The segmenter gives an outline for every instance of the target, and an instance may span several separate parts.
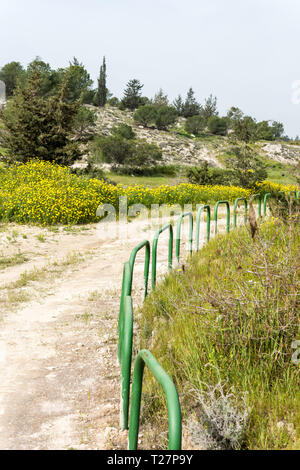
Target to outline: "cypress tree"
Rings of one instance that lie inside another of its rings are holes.
[[[100,107],[104,107],[106,103],[107,99],[106,75],[106,61],[104,56],[103,58],[103,62],[101,67],[100,68],[100,75],[98,81],[98,104]]]

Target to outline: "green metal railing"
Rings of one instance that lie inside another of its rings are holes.
[[[253,203],[255,199],[258,199],[258,216],[261,217],[261,209],[262,203],[260,194],[255,194],[250,197],[250,203]]]
[[[131,368],[132,356],[133,334],[133,315],[132,300],[131,296],[126,296],[124,304],[124,318],[121,332],[122,338],[120,349],[121,380],[121,395],[120,418],[120,425],[121,429],[128,429],[129,402],[130,396],[130,388]]]
[[[192,254],[193,244],[193,213],[191,212],[186,212],[180,216],[177,222],[176,231],[176,257],[179,264],[180,256],[180,250],[181,232],[182,222],[185,217],[189,217],[189,246],[188,250],[189,254]]]
[[[267,200],[271,195],[272,197],[271,193],[266,193],[264,196],[263,202],[264,212],[264,216],[266,216],[267,212]]]
[[[150,369],[156,379],[161,385],[165,393],[167,400],[169,427],[169,450],[181,450],[181,439],[182,433],[180,404],[177,391],[173,382],[151,353],[147,350],[141,350],[135,360],[132,385],[132,392],[130,412],[129,437],[129,450],[136,450],[138,445],[138,440],[140,413],[143,376],[145,364]]]
[[[214,213],[215,231],[215,236],[217,233],[217,227],[218,209],[220,204],[225,204],[227,209],[226,218],[226,232],[229,233],[230,229],[230,205],[228,201],[218,201],[215,206]]]
[[[242,197],[241,198],[237,198],[234,203],[233,214],[233,228],[235,229],[237,225],[237,215],[238,217],[237,210],[240,200],[244,202],[244,222],[246,225],[247,221],[247,214],[248,206],[247,199]]]
[[[169,234],[168,257],[168,269],[170,270],[172,269],[173,257],[173,228],[172,224],[168,224],[156,231],[153,241],[152,248],[152,289],[154,290],[156,282],[157,262],[157,251],[158,241],[160,234],[166,230],[169,230]]]
[[[199,251],[199,245],[200,231],[201,215],[203,211],[207,211],[207,228],[206,239],[208,243],[210,239],[211,214],[210,205],[203,205],[198,209],[196,219],[196,233],[195,237],[196,243],[196,251]]]
[[[148,285],[150,258],[150,241],[144,240],[132,250],[129,260],[124,264],[121,296],[118,328],[119,332],[118,355],[121,368],[121,393],[120,422],[122,429],[128,429],[128,423],[130,396],[130,384],[132,360],[133,325],[132,290],[134,266],[137,252],[145,247],[144,277],[145,292],[143,297],[146,298],[148,291]],[[167,396],[169,420],[169,449],[179,450],[181,446],[181,423],[180,406],[175,386],[169,377],[149,351],[143,350],[137,356],[134,367],[129,427],[129,449],[137,449],[141,395],[144,366],[146,364],[163,387]],[[156,284],[157,258],[157,251],[159,236],[165,230],[169,230],[168,257],[168,269],[172,270],[173,256],[173,228],[171,224],[167,224],[156,232],[153,240],[152,251],[152,291]],[[180,255],[181,228],[183,217],[189,217],[189,241],[188,252],[192,255],[193,245],[193,215],[191,211],[181,215],[177,221],[176,238],[176,256],[179,263]],[[196,217],[196,251],[199,251],[200,223],[202,212],[207,211],[207,220],[206,241],[210,241],[211,209],[209,205],[203,205],[198,209]],[[230,232],[230,205],[228,201],[217,201],[214,210],[215,234],[217,234],[218,211],[220,204],[225,204],[227,209],[226,226],[226,233]],[[249,201],[258,200],[258,214],[261,218],[262,201],[264,216],[266,216],[268,198],[272,197],[272,193],[266,193],[263,198],[258,194],[253,195]],[[245,219],[246,224],[248,204],[246,198],[237,198],[234,203],[233,212],[233,228],[237,227],[237,210],[239,202],[244,201]],[[300,196],[300,191],[294,193],[297,200]]]
[[[148,289],[149,268],[150,264],[150,244],[148,240],[144,240],[133,249],[130,256],[129,261],[129,262],[131,266],[131,288],[132,290],[133,270],[135,261],[138,251],[145,247],[145,253],[144,274],[144,281],[145,289],[144,298],[146,298]],[[131,295],[131,290],[130,293]]]

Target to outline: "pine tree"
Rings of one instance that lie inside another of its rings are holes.
[[[144,103],[143,102],[141,95],[141,89],[142,89],[144,85],[140,83],[140,81],[136,79],[132,79],[134,80],[131,80],[127,83],[126,88],[124,92],[124,96],[121,102],[121,104],[123,108],[127,108],[131,110],[133,110],[137,108]]]
[[[176,110],[179,116],[182,116],[183,114],[184,103],[182,98],[181,95],[177,95],[179,96],[173,101],[173,106]]]
[[[201,106],[200,108],[200,106],[197,102],[195,98],[193,89],[191,88],[190,88],[187,94],[187,95],[183,108],[183,116],[187,118],[196,115],[200,113]]]
[[[108,91],[106,85],[106,61],[104,56],[103,58],[103,62],[101,67],[100,68],[100,75],[98,81],[98,104],[100,107],[104,107],[107,101],[107,93]]]
[[[78,144],[70,139],[73,128],[74,119],[79,109],[79,102],[70,102],[66,76],[56,94],[47,98],[43,97],[41,73],[37,69],[28,80],[25,87],[18,86],[13,97],[6,108],[0,115],[5,126],[5,132],[2,137],[4,146],[7,148],[8,156],[11,161],[20,161],[25,162],[35,158],[43,160],[52,161],[62,164],[71,164],[79,155]]]
[[[161,87],[155,95],[153,101],[152,101],[154,106],[158,108],[164,106],[168,106],[169,104],[168,97],[166,93],[165,95]]]

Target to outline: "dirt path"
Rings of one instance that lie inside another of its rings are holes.
[[[117,342],[117,323],[123,263],[128,259],[131,250],[137,243],[146,238],[151,240],[155,228],[145,221],[136,220],[126,226],[129,238],[115,239],[115,228],[114,224],[93,225],[65,230],[61,228],[57,232],[34,227],[8,225],[0,227],[0,260],[6,260],[0,267],[0,305],[2,316],[0,324],[0,363],[2,375],[0,387],[0,449],[84,449],[127,448],[126,432],[118,432],[119,414],[119,368],[116,360]],[[142,296],[143,253],[138,253],[134,282],[136,304]],[[167,236],[163,235],[160,242],[158,266],[162,274],[166,270]]]

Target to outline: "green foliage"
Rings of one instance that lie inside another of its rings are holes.
[[[26,81],[30,80],[37,72],[39,74],[41,83],[40,91],[42,96],[47,97],[51,96],[57,92],[62,80],[63,74],[62,70],[57,71],[52,69],[49,63],[44,62],[40,57],[36,57],[33,61],[29,63],[26,72]]]
[[[173,107],[176,109],[178,116],[183,116],[184,107],[184,103],[182,98],[181,95],[177,95],[179,96],[173,101]]]
[[[176,109],[170,106],[160,106],[162,107],[158,108],[155,120],[155,123],[158,129],[162,130],[166,130],[168,126],[169,126],[175,123],[177,118],[177,114]]]
[[[79,138],[81,139],[85,136],[86,136],[90,135],[93,130],[95,126],[96,120],[96,115],[94,111],[89,109],[85,106],[81,106],[78,111],[78,112],[75,117],[74,122],[74,131],[78,133]]]
[[[70,63],[69,67],[65,69],[64,75],[67,77],[68,99],[74,102],[79,99],[83,100],[86,94],[90,88],[93,83],[91,79],[89,74],[85,68],[82,63],[81,63],[74,57],[73,61]]]
[[[187,118],[199,114],[201,109],[200,105],[197,102],[195,98],[194,92],[192,88],[191,87],[188,91],[185,101],[183,105],[182,115]]]
[[[166,93],[165,95],[161,87],[155,95],[153,101],[152,99],[152,104],[157,108],[164,106],[168,106],[169,104],[168,97]]]
[[[14,91],[16,88],[18,83],[24,81],[25,77],[25,72],[21,64],[18,62],[13,61],[3,66],[0,71],[0,80],[4,82],[6,87],[6,96],[8,97],[12,96]]]
[[[239,118],[235,119],[232,123],[232,128],[233,132],[230,136],[238,140],[246,143],[253,142],[258,139],[257,132],[257,126],[255,120],[249,116],[244,116],[243,118]]]
[[[234,175],[234,181],[236,185],[246,188],[250,188],[255,186],[255,184],[261,182],[267,178],[267,173],[265,164],[258,158],[256,154],[248,144],[244,144],[239,146],[235,146],[231,148],[231,155],[233,155],[229,158],[227,163],[233,171]]]
[[[208,120],[208,128],[209,130],[212,134],[225,136],[227,134],[228,124],[227,118],[225,117],[211,116]]]
[[[149,348],[159,362],[172,378],[182,399],[182,411],[189,421],[195,420],[199,427],[206,421],[206,429],[216,447],[222,443],[228,446],[232,435],[234,418],[242,412],[245,403],[248,417],[239,439],[234,448],[253,449],[299,449],[297,429],[299,422],[299,367],[291,360],[295,350],[291,346],[299,336],[299,301],[297,287],[299,283],[300,225],[290,221],[288,226],[278,220],[274,222],[268,220],[261,224],[257,236],[253,241],[247,229],[239,229],[226,236],[221,235],[214,239],[190,259],[184,270],[174,270],[155,290],[147,299],[138,316],[138,329],[141,337],[139,348]],[[167,411],[162,398],[164,392],[150,374],[144,384],[144,394],[149,398],[144,404],[144,416],[151,420],[152,429],[155,416],[159,415],[159,419],[167,418]],[[218,421],[224,419],[225,408],[220,406],[222,397],[230,394],[235,405],[225,435],[219,433]],[[211,393],[214,389],[218,392],[214,397]]]
[[[107,93],[108,91],[106,85],[106,61],[104,56],[103,58],[103,62],[100,68],[100,73],[98,81],[97,103],[100,107],[106,106],[105,105],[107,101]]]
[[[120,123],[117,127],[112,128],[112,133],[117,136],[122,137],[129,140],[135,138],[135,134],[131,126],[128,125],[124,123]]]
[[[38,69],[27,81],[26,85],[22,88],[18,86],[8,106],[2,111],[1,117],[6,129],[2,136],[3,144],[7,149],[8,159],[25,162],[33,158],[67,164],[72,163],[79,155],[78,145],[70,139],[74,124],[74,120],[79,110],[79,104],[69,102],[68,97],[68,89],[65,79],[56,94],[47,98],[43,97],[42,78]]]
[[[142,174],[139,172],[141,168],[155,165],[159,161],[161,160],[162,154],[161,150],[154,144],[149,144],[141,139],[125,138],[118,133],[113,136],[105,137],[95,137],[92,150],[96,159],[113,165],[112,167],[115,171],[119,171],[125,168],[127,173],[133,173]]]
[[[208,121],[211,117],[216,116],[218,115],[217,106],[217,98],[212,95],[211,95],[205,100],[205,104],[201,109],[200,115],[204,118],[205,122],[209,122]]]
[[[109,104],[109,105],[114,107],[118,107],[120,102],[119,103],[119,99],[117,97],[113,97],[107,100],[107,104]]]
[[[185,129],[188,133],[192,134],[197,135],[205,128],[205,123],[206,123],[205,119],[202,116],[198,115],[188,117],[185,123]]]
[[[284,127],[283,123],[277,121],[273,121],[272,123],[273,135],[275,139],[279,139],[283,137],[284,133]]]
[[[219,168],[211,167],[207,164],[209,163],[205,161],[201,166],[194,167],[190,167],[187,171],[187,177],[189,181],[194,184],[201,185],[228,185],[232,184],[234,180],[234,176],[233,171]]]
[[[135,79],[132,79],[127,83],[126,88],[124,92],[124,96],[120,104],[123,109],[127,108],[131,110],[133,110],[144,104],[145,104],[142,99],[141,95],[141,91],[144,85],[141,84],[139,80]]]
[[[152,123],[154,123],[157,117],[157,112],[158,112],[157,108],[153,105],[147,104],[149,105],[145,105],[138,108],[133,117],[135,122],[142,125],[146,127],[150,125]]]

